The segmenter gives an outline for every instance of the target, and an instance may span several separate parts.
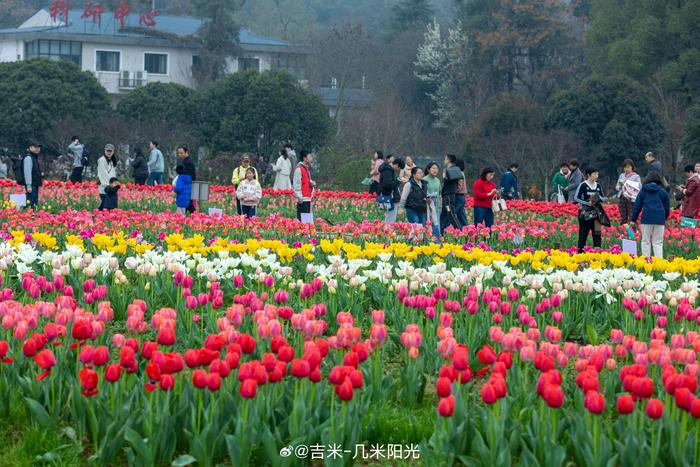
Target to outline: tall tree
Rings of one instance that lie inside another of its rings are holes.
[[[309,148],[317,148],[325,142],[329,133],[330,123],[327,111],[318,97],[299,83],[292,75],[277,71],[256,72],[246,71],[233,74],[208,84],[198,93],[195,118],[204,143],[215,151],[231,150],[252,152],[265,157],[271,155],[275,149],[290,141]]]
[[[92,73],[82,70],[74,63],[67,61],[53,61],[43,58],[39,58],[26,61],[0,63],[0,106],[3,110],[0,114],[0,146],[19,152],[27,143],[28,138],[43,138],[48,130],[58,121],[68,116],[72,116],[79,121],[85,123],[93,121],[107,112],[111,107],[108,95]],[[49,148],[59,150],[63,148]]]
[[[430,0],[400,0],[392,7],[393,21],[393,26],[396,31],[401,31],[418,26],[423,26],[430,23],[434,15],[434,11]]]
[[[588,162],[593,163],[612,176],[622,159],[630,158],[641,164],[643,155],[648,151],[657,151],[664,137],[664,129],[647,93],[637,85],[622,80],[589,78],[577,87],[559,94],[551,101],[546,118],[548,128],[568,130],[581,138],[591,158]]]
[[[196,11],[204,18],[203,24],[198,32],[201,48],[198,61],[193,68],[194,76],[201,84],[218,78],[226,74],[229,64],[229,59],[240,51],[239,42],[240,27],[236,20],[236,14],[247,0],[195,0]]]
[[[577,49],[577,42],[571,33],[566,1],[562,0],[457,0],[458,13],[464,33],[479,47],[479,63],[474,63],[470,66],[486,67],[489,73],[494,92],[521,92],[533,102],[544,103],[558,89],[565,87],[576,75],[583,57]]]

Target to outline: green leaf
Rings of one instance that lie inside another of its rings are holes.
[[[171,466],[174,467],[183,467],[194,463],[198,461],[197,460],[196,458],[188,454],[185,454],[180,456],[172,462]]]
[[[25,397],[24,399],[27,406],[33,416],[32,418],[42,427],[51,427],[54,423],[45,408],[37,401],[31,398]]]
[[[128,427],[125,431],[125,440],[130,443],[138,457],[139,461],[144,463],[147,465],[152,465],[152,454],[148,445],[145,439],[141,438],[141,435],[132,429]]]

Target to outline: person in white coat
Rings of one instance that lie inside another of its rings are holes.
[[[285,190],[292,189],[291,179],[290,177],[292,168],[292,164],[287,152],[286,147],[280,151],[280,155],[276,162],[272,167],[275,174],[275,179],[273,188],[276,190]]]
[[[98,159],[97,167],[97,171],[99,186],[100,205],[98,209],[101,210],[104,208],[105,190],[110,184],[110,180],[116,177],[116,170],[117,160],[114,153],[115,147],[111,144],[107,144],[104,151],[104,155]]]

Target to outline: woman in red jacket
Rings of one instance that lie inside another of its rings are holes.
[[[490,228],[494,222],[494,214],[492,208],[492,202],[498,191],[493,181],[495,174],[495,170],[490,167],[486,167],[481,172],[480,176],[475,182],[473,186],[474,200],[474,219],[475,225],[479,225],[480,223],[484,222],[486,226]]]

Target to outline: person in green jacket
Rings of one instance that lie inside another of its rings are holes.
[[[552,195],[551,199],[554,201],[558,201],[558,195],[560,192],[564,196],[564,200],[566,200],[567,194],[568,179],[567,178],[570,172],[568,165],[567,163],[561,163],[559,171],[557,171],[552,180]]]
[[[438,242],[439,242],[441,233],[440,228],[440,213],[442,208],[441,189],[441,177],[439,177],[439,167],[436,162],[432,162],[427,165],[425,172],[426,175],[423,179],[427,186],[427,193],[431,201],[429,205],[429,219],[431,222],[432,228],[432,232]]]

